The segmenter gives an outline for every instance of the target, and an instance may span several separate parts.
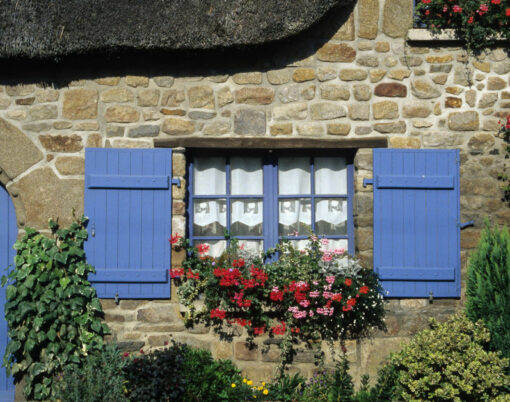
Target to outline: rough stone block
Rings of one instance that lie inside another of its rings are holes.
[[[374,92],[376,96],[385,97],[407,97],[407,87],[404,85],[396,83],[381,83],[376,86]]]
[[[246,73],[240,73],[234,74],[232,78],[234,82],[235,83],[239,85],[254,84],[261,84],[262,82],[262,73],[258,72],[250,72]]]
[[[384,101],[378,102],[373,104],[373,111],[374,119],[378,120],[381,119],[394,119],[398,118],[399,112],[397,103],[392,101]]]
[[[290,74],[288,69],[283,69],[279,70],[275,70],[269,71],[266,73],[267,77],[269,83],[273,85],[279,85],[287,83],[290,81]]]
[[[366,79],[368,75],[367,71],[359,69],[342,69],[339,74],[339,78],[344,81],[362,81]]]
[[[137,101],[138,106],[146,107],[149,106],[157,106],[159,102],[160,95],[160,91],[157,89],[143,89],[138,92]]]
[[[162,106],[176,107],[180,105],[185,99],[184,89],[170,89],[172,90],[168,90],[164,91],[162,96],[161,103]]]
[[[234,131],[236,134],[257,135],[264,135],[266,131],[266,116],[264,111],[247,109],[241,109],[236,112],[234,116]]]
[[[356,54],[356,50],[350,46],[346,44],[341,44],[327,43],[317,51],[317,56],[318,60],[328,62],[342,62],[349,63],[355,60]]]
[[[398,122],[384,123],[378,123],[374,124],[374,128],[377,132],[385,134],[395,133],[399,133],[401,134],[406,132],[406,124],[403,120]]]
[[[449,114],[448,119],[448,126],[450,130],[457,131],[474,131],[479,129],[479,117],[477,111],[468,111],[466,112],[454,112]]]
[[[382,31],[388,36],[394,38],[400,37],[403,38],[407,33],[408,29],[412,26],[413,10],[413,4],[405,0],[386,0],[383,11],[383,18]]]
[[[274,91],[272,88],[250,87],[246,87],[235,91],[235,97],[236,103],[255,104],[264,105],[272,103],[274,99]]]
[[[82,157],[68,156],[62,156],[57,158],[55,162],[55,166],[61,175],[84,175],[84,160]]]
[[[351,104],[348,106],[349,114],[349,118],[353,120],[369,120],[370,114],[370,105],[366,103],[354,103],[356,104]]]
[[[134,108],[130,106],[111,106],[107,108],[105,115],[105,120],[108,122],[127,123],[139,121],[140,115],[139,111]]]
[[[350,93],[349,89],[346,85],[328,84],[322,84],[320,88],[320,95],[322,99],[331,100],[348,100],[350,97]]]
[[[100,98],[102,102],[107,103],[115,102],[120,103],[129,102],[134,100],[134,96],[131,90],[121,87],[117,87],[108,90],[101,93]]]
[[[39,139],[41,143],[45,149],[51,152],[75,152],[80,151],[83,147],[82,140],[80,136],[74,134],[72,135],[40,135]]]
[[[277,136],[278,135],[291,135],[292,133],[293,127],[291,123],[277,123],[279,124],[274,124],[270,127],[270,131],[271,135]]]
[[[359,28],[358,33],[358,37],[366,39],[375,39],[377,35],[378,31],[379,13],[379,0],[360,0],[358,3],[358,24]]]
[[[305,103],[296,103],[298,104],[293,104],[275,107],[273,110],[273,120],[302,120],[308,117],[308,105]]]
[[[161,130],[165,133],[171,135],[185,135],[192,134],[195,130],[195,124],[193,121],[177,118],[168,118],[164,120]]]
[[[128,137],[134,137],[132,138],[143,137],[154,137],[158,136],[160,130],[159,125],[143,125],[129,129],[128,133]]]
[[[81,89],[72,89],[64,92],[63,107],[62,112],[64,117],[72,120],[83,119],[92,119],[97,117],[98,91],[91,89],[79,88]]]
[[[258,350],[256,347],[250,348],[250,344],[249,346],[246,342],[235,342],[234,347],[234,355],[237,360],[248,361],[254,361],[258,359]]]
[[[349,133],[351,129],[351,125],[348,123],[333,123],[327,125],[327,134],[332,135],[347,136]]]
[[[412,149],[417,149],[421,148],[421,142],[419,138],[413,137],[394,137],[390,138],[390,144],[391,148]]]
[[[192,108],[201,108],[214,109],[214,96],[212,88],[205,86],[195,86],[197,87],[192,87],[188,89],[188,94],[189,106]]]
[[[140,76],[134,76],[130,75],[125,78],[126,83],[128,86],[135,87],[148,87],[149,83],[149,79],[148,77]]]
[[[314,80],[316,77],[315,70],[311,68],[297,68],[294,72],[292,77],[294,81],[299,83]]]
[[[427,99],[436,98],[441,96],[442,92],[440,88],[435,86],[432,82],[422,79],[418,79],[411,82],[411,90],[413,95],[418,98],[423,99]]]
[[[347,116],[346,115],[346,112],[343,106],[333,103],[320,102],[322,103],[311,104],[310,108],[311,118],[314,120],[328,120]]]

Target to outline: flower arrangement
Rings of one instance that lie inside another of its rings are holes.
[[[489,0],[485,1],[473,0],[418,0],[415,9],[415,21],[417,26],[423,26],[429,29],[436,30],[448,28],[455,30],[457,38],[465,41],[469,51],[478,51],[492,44],[499,37],[508,39],[510,35],[510,3],[499,0]]]
[[[229,248],[218,258],[207,256],[208,246],[203,244],[193,247],[188,240],[170,239],[176,247],[185,248],[188,256],[180,268],[170,270],[171,277],[178,283],[180,300],[188,309],[187,315],[188,323],[203,321],[222,333],[234,326],[244,327],[250,339],[265,334],[272,336],[283,336],[288,340],[279,344],[283,349],[288,348],[296,340],[321,340],[332,341],[366,337],[374,327],[384,329],[384,311],[380,285],[373,271],[364,269],[357,260],[347,255],[343,249],[327,250],[327,240],[311,235],[307,249],[297,250],[290,241],[284,241],[266,255],[261,257],[252,256],[245,252],[236,239],[231,239]],[[262,258],[273,258],[272,262],[264,264]],[[196,302],[200,299],[203,304],[202,308],[197,308]]]

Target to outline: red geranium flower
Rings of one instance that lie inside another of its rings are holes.
[[[210,316],[211,318],[215,318],[224,319],[226,315],[226,311],[219,308],[216,308],[210,311]]]
[[[507,17],[510,16],[510,8],[507,8],[506,11],[506,15]]]
[[[363,286],[359,289],[359,293],[363,294],[367,294],[369,290],[368,286]]]
[[[177,243],[181,237],[180,235],[176,233],[174,236],[173,234],[169,240],[169,243],[170,241],[171,245],[173,245]]]
[[[352,284],[352,279],[348,278],[346,278],[344,283],[345,283],[346,286],[351,286]]]
[[[199,253],[202,254],[206,253],[210,250],[210,246],[207,244],[201,243],[203,244],[198,244],[197,247]]]

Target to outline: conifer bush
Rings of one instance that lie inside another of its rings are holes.
[[[483,320],[491,334],[490,348],[495,351],[500,350],[505,357],[510,358],[510,235],[506,226],[500,230],[495,224],[492,228],[490,223],[486,220],[486,225],[481,237],[478,247],[471,256],[468,271],[466,314],[472,321]]]

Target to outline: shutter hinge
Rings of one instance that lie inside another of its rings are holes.
[[[178,188],[182,187],[181,186],[181,179],[179,178],[172,178],[171,180],[171,184],[173,185],[177,185]]]
[[[373,185],[374,183],[374,182],[373,178],[364,178],[363,181],[363,187],[366,188],[368,184],[369,185]]]
[[[458,227],[461,229],[463,229],[469,226],[474,226],[474,222],[475,221],[471,220],[463,223],[458,223]]]

